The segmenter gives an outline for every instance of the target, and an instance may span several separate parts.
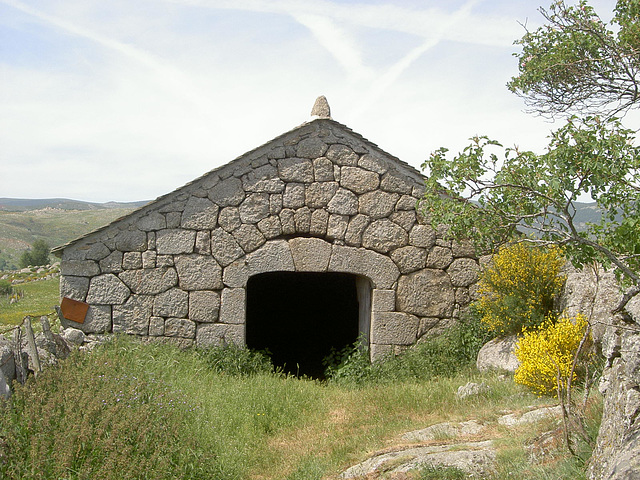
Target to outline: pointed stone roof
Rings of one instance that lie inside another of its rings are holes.
[[[173,191],[161,196],[124,216],[117,219],[109,224],[92,231],[65,244],[52,249],[53,254],[60,257],[65,249],[125,221],[132,221],[158,208],[162,208],[184,194],[188,195],[192,187],[216,177],[225,178],[234,175],[232,168],[236,167],[246,170],[252,168],[251,164],[257,157],[274,148],[278,148],[290,137],[301,135],[307,129],[313,126],[320,128],[326,127],[340,132],[346,138],[350,138],[352,142],[363,144],[369,149],[390,160],[405,176],[422,185],[425,179],[422,173],[407,163],[383,150],[377,145],[351,129],[347,126],[332,119],[330,115],[330,108],[326,97],[321,96],[316,99],[311,112],[311,120],[300,125],[251,150],[227,163],[210,171]]]

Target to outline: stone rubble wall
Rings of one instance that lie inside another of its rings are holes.
[[[61,295],[91,304],[84,324],[67,323],[88,333],[120,332],[134,335],[158,337],[185,345],[204,346],[229,341],[244,344],[244,307],[248,277],[268,271],[345,272],[367,277],[372,285],[371,344],[373,355],[404,349],[425,335],[441,331],[454,321],[473,296],[479,266],[472,249],[443,239],[443,231],[435,231],[416,213],[415,206],[423,191],[423,180],[418,171],[388,155],[338,123],[328,120],[317,120],[300,127],[161,198],[126,217],[65,247],[62,251]]]

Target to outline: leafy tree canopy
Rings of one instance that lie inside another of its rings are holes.
[[[50,247],[45,241],[39,239],[34,242],[32,249],[26,251],[21,255],[20,262],[20,267],[47,265],[49,262]]]
[[[426,192],[421,204],[434,225],[448,224],[453,238],[471,238],[480,251],[495,251],[497,247],[517,238],[537,244],[563,246],[566,255],[578,268],[593,261],[615,269],[626,281],[626,292],[616,310],[622,311],[630,299],[640,291],[640,148],[635,145],[634,132],[623,127],[615,115],[640,105],[638,73],[640,68],[640,0],[618,0],[610,26],[605,24],[585,0],[580,0],[576,6],[567,6],[564,1],[555,1],[548,10],[540,9],[547,23],[517,41],[524,48],[518,56],[520,73],[508,86],[539,113],[552,115],[579,112],[586,117],[569,116],[567,124],[551,135],[546,153],[541,154],[504,147],[496,141],[480,136],[471,139],[471,144],[452,158],[448,158],[446,147],[436,150],[422,166],[427,171]],[[591,198],[603,214],[601,222],[581,228],[576,222],[576,202]]]
[[[605,23],[585,0],[581,0],[576,6],[569,6],[563,1],[556,1],[547,9],[539,9],[547,22],[535,31],[528,31],[516,44],[522,45],[522,51],[516,55],[519,61],[519,74],[508,83],[509,89],[524,98],[532,111],[550,116],[576,113],[583,114],[596,114],[608,117],[616,116],[638,106],[640,97],[640,2],[636,0],[618,0],[610,22]]]
[[[491,252],[514,238],[520,238],[535,244],[564,246],[565,253],[577,267],[596,261],[606,266],[615,266],[632,284],[624,303],[639,291],[640,281],[640,149],[633,144],[633,134],[614,119],[603,121],[594,116],[583,120],[573,119],[552,135],[547,152],[541,155],[504,147],[497,142],[484,137],[474,137],[471,144],[451,159],[444,147],[433,153],[423,166],[429,173],[421,206],[434,225],[449,224],[452,237],[471,239],[480,251]],[[579,228],[575,220],[576,211],[575,202],[586,194],[604,214],[600,223]]]

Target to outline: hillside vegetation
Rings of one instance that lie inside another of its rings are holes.
[[[0,202],[0,270],[10,270],[18,268],[20,255],[32,245],[38,239],[44,240],[52,248],[66,243],[95,229],[103,226],[133,211],[146,202],[99,204],[62,199],[44,200],[23,200],[2,198]]]

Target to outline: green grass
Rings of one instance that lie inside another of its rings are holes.
[[[30,282],[14,285],[14,291],[23,291],[25,296],[17,302],[10,305],[9,299],[5,296],[0,296],[0,333],[3,325],[15,325],[20,324],[24,317],[28,315],[33,317],[37,317],[55,312],[54,306],[60,304],[59,293],[59,277],[54,279],[42,280]]]
[[[193,350],[181,351],[166,345],[144,344],[124,337],[89,354],[76,354],[58,366],[48,369],[25,388],[17,388],[11,408],[0,409],[0,478],[135,479],[141,478],[294,479],[337,478],[342,470],[367,458],[367,454],[402,444],[401,433],[445,421],[460,421],[472,418],[492,424],[504,410],[515,411],[543,402],[509,380],[501,380],[498,375],[462,374],[450,378],[363,385],[358,388],[267,373],[240,375],[213,368],[210,357]],[[508,430],[495,424],[487,435],[498,443],[500,463],[496,479],[535,479],[584,478],[577,463],[565,465],[566,454],[547,465],[530,466],[522,444],[536,436],[546,425]],[[488,394],[459,400],[455,397],[456,388],[470,380],[486,382],[492,389]],[[443,478],[458,478],[451,468]],[[435,473],[424,471],[424,478],[434,478]]]

